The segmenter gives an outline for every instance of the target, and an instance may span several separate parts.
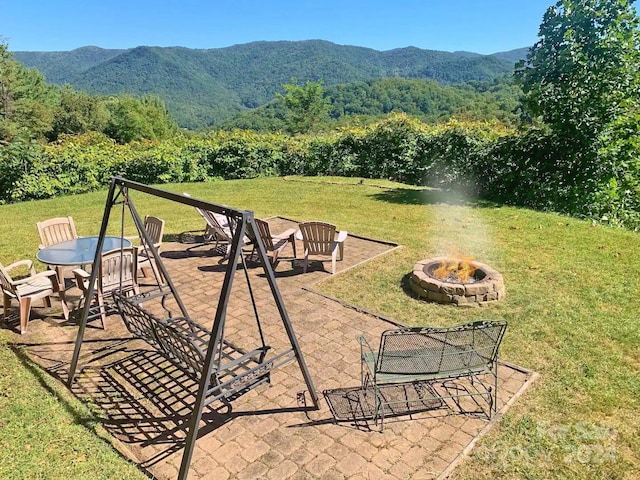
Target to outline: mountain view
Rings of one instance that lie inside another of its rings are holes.
[[[382,51],[362,47],[338,45],[327,41],[299,41],[256,42],[215,49],[192,49],[180,47],[139,47],[121,50],[112,50],[89,46],[65,52],[12,52],[18,61],[43,73],[48,83],[69,84],[75,88],[94,94],[157,95],[164,100],[171,114],[181,127],[194,129],[212,126],[267,103],[293,78],[301,82],[321,80],[326,87],[385,79],[425,79],[448,85],[474,81],[492,81],[512,72],[516,61],[526,57],[527,48],[487,55],[465,52],[445,52],[411,47]]]

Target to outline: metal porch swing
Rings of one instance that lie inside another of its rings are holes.
[[[121,238],[124,238],[124,215],[127,206],[138,232],[142,249],[146,251],[157,286],[132,295],[122,289],[113,292],[113,302],[120,313],[125,324],[134,337],[144,340],[171,362],[199,384],[187,430],[187,435],[178,478],[186,480],[204,408],[216,401],[221,402],[231,409],[231,402],[258,385],[270,381],[270,371],[292,361],[297,361],[313,403],[313,408],[318,409],[318,397],[275,279],[274,272],[259,234],[251,211],[243,211],[163,190],[117,176],[112,178],[105,207],[96,251],[101,253],[112,209],[117,205],[122,206]],[[129,195],[129,191],[136,191],[204,210],[226,215],[234,228],[229,256],[211,331],[192,320],[154,245],[145,229],[144,224]],[[290,347],[276,353],[266,343],[242,248],[246,238],[253,242],[281,320],[288,337]],[[225,339],[226,315],[237,265],[241,259],[261,345],[251,349],[243,349]],[[80,315],[78,332],[68,377],[69,387],[74,382],[84,336],[88,321],[96,316],[90,306],[100,268],[101,255],[95,255],[85,301]]]

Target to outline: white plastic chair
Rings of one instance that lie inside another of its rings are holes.
[[[21,334],[25,333],[30,315],[32,301],[42,299],[49,308],[51,305],[50,296],[56,292],[60,292],[59,288],[59,284],[56,272],[52,270],[36,273],[32,260],[22,260],[13,263],[5,267],[0,264],[0,282],[2,287],[3,297],[3,311],[5,318],[8,316],[8,311],[10,307],[11,299],[16,299],[19,303],[20,329]],[[19,266],[26,267],[29,272],[29,276],[18,280],[13,280],[9,272]],[[60,298],[63,305],[63,313],[66,319],[68,319],[68,310],[64,304],[65,301],[63,293]]]
[[[111,302],[105,303],[105,298],[114,291],[118,290],[127,293],[138,294],[139,290],[137,272],[138,268],[137,263],[137,249],[133,247],[124,247],[126,248],[112,250],[102,254],[97,280],[94,292],[98,305],[102,322],[104,328],[106,319],[107,307]],[[89,288],[90,273],[82,269],[73,270],[78,286],[82,291],[87,302],[93,300],[86,298]]]

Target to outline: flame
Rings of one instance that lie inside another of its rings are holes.
[[[451,248],[445,260],[441,262],[440,267],[436,269],[433,273],[435,277],[441,280],[453,280],[462,283],[468,283],[469,278],[473,276],[476,270],[472,263],[475,257],[466,256],[460,253],[456,245],[451,247]]]

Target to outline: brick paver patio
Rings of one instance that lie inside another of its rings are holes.
[[[448,408],[438,408],[386,419],[383,433],[367,420],[336,421],[326,399],[339,399],[346,388],[359,386],[360,366],[356,336],[363,333],[375,343],[384,329],[392,327],[388,322],[313,291],[313,284],[330,276],[330,262],[312,264],[309,272],[303,275],[301,266],[284,260],[276,268],[277,281],[321,402],[319,411],[303,408],[312,402],[296,362],[291,363],[272,373],[272,384],[260,386],[234,402],[232,412],[215,404],[205,411],[188,478],[220,480],[229,479],[421,479],[446,477],[469,449],[477,436],[492,426],[485,417]],[[119,316],[110,316],[105,331],[97,324],[87,327],[78,376],[72,390],[78,397],[97,406],[102,412],[104,426],[112,437],[115,448],[157,479],[176,478],[182,456],[185,431],[197,385],[180,371],[170,367],[141,341],[131,340]],[[193,319],[211,328],[225,265],[218,265],[219,255],[205,245],[165,242],[162,249],[162,258]],[[52,374],[65,381],[77,331],[73,322],[64,322],[60,316],[48,316],[49,309],[35,308],[26,335],[16,335],[16,342],[27,345],[30,356]],[[257,347],[258,334],[243,272],[238,271],[227,316],[226,336],[239,346]],[[250,266],[250,277],[266,339],[275,351],[289,346],[261,268]],[[532,373],[511,365],[501,364],[498,409],[503,409],[531,383]],[[338,263],[338,272],[394,248],[387,243],[350,236],[345,243],[345,260]],[[282,218],[269,219],[273,233],[296,224]]]

